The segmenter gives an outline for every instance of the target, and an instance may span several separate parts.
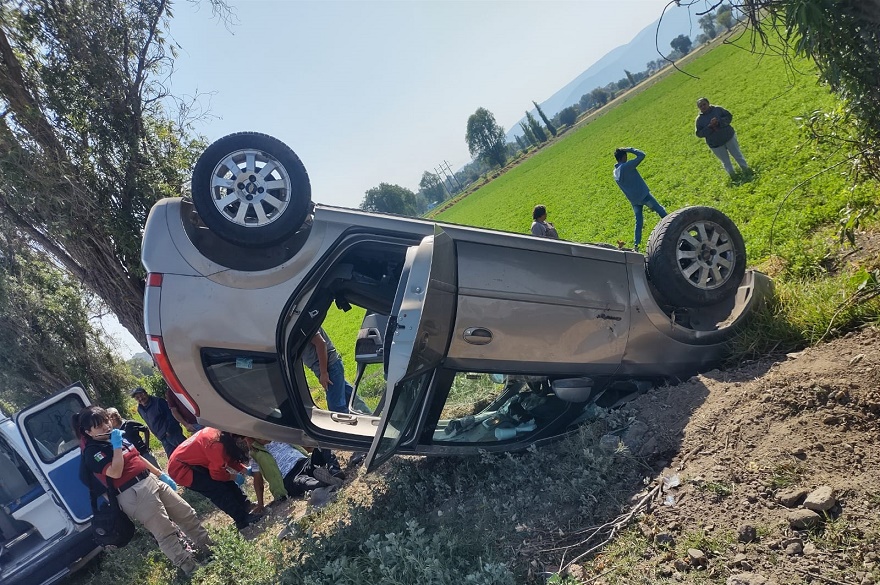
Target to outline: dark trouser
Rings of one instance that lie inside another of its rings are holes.
[[[164,437],[159,440],[169,458],[177,446],[184,442],[185,438],[181,432],[177,433],[178,434],[169,433]]]
[[[288,493],[292,497],[297,497],[302,495],[306,492],[326,485],[311,476],[315,466],[312,461],[311,457],[299,460],[283,479],[284,486]],[[319,448],[314,451],[319,452]]]
[[[339,461],[330,449],[314,448],[311,454],[310,458],[312,466],[323,466],[334,471],[340,469]]]
[[[189,488],[205,496],[218,508],[227,514],[235,521],[236,527],[240,529],[247,526],[247,519],[249,512],[247,499],[245,495],[232,479],[228,481],[219,481],[212,478],[207,468],[200,466],[192,466],[193,480]]]

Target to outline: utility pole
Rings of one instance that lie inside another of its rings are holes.
[[[454,181],[457,187],[460,192],[463,188],[460,182],[452,171],[450,165],[445,159],[441,165],[440,165],[444,172],[448,174]]]
[[[448,179],[445,174],[444,170],[441,165],[440,167],[434,167],[435,173],[439,178],[442,174],[443,178],[440,183],[443,185],[444,189],[448,196],[453,195],[449,187],[446,183]]]

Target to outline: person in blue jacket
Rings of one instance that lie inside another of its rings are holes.
[[[616,148],[614,155],[617,162],[614,167],[613,176],[618,186],[632,205],[635,217],[634,248],[638,252],[640,246],[643,226],[643,206],[647,206],[654,211],[662,218],[668,214],[665,209],[654,197],[636,167],[645,159],[645,153],[632,147]],[[635,154],[635,159],[628,160],[628,154]]]
[[[131,395],[138,403],[137,411],[153,434],[161,443],[166,453],[170,457],[175,448],[182,443],[185,439],[181,425],[175,418],[167,402],[162,398],[150,396],[143,387],[138,387],[131,391]]]

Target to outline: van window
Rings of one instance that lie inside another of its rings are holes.
[[[79,449],[79,443],[71,424],[72,416],[80,411],[85,406],[78,395],[68,395],[58,402],[47,407],[27,417],[24,425],[27,433],[35,447],[38,455],[43,462],[50,463],[58,459],[74,449]]]
[[[277,355],[273,354],[237,351],[226,349],[202,348],[202,359],[206,374],[212,385],[223,398],[238,409],[261,419],[277,424],[293,426],[294,420],[290,403],[285,387]]]
[[[18,454],[0,437],[0,469],[2,473],[0,477],[0,506],[8,507],[30,490],[32,486],[37,485],[37,481],[33,473]]]

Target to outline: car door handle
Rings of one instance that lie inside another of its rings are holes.
[[[463,334],[463,337],[466,342],[476,345],[485,345],[491,342],[494,337],[489,329],[482,327],[472,327],[466,329]]]
[[[349,414],[343,413],[331,413],[331,419],[335,422],[351,425],[355,425],[358,423],[358,419],[356,415]]]

